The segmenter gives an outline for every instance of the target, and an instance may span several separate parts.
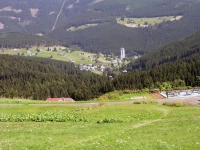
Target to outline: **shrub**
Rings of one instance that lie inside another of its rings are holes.
[[[189,105],[188,103],[178,102],[172,103],[168,102],[164,102],[166,103],[163,103],[163,105],[173,107],[183,107]]]
[[[99,103],[100,104],[97,106],[103,107],[101,106],[106,106],[108,104],[106,103]]]
[[[147,104],[158,103],[156,101],[144,100],[137,100],[132,103],[134,104]]]

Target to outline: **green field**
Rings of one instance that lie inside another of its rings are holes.
[[[181,19],[182,16],[175,16],[177,17],[171,16],[166,16],[162,17],[148,18],[124,18],[124,20],[121,20],[121,18],[117,18],[117,23],[131,27],[138,27],[138,23],[141,26],[145,25],[145,22],[147,26],[148,25],[154,26],[155,24],[159,24],[163,22],[164,21],[172,21]]]
[[[68,31],[75,31],[85,29],[90,27],[94,27],[98,25],[99,24],[85,24],[87,25],[83,25],[76,27],[71,27],[66,30]]]
[[[54,59],[64,61],[70,62],[70,60],[74,60],[74,62],[72,63],[79,64],[95,64],[95,63],[94,59],[88,58],[88,56],[93,56],[97,54],[85,52],[77,50],[69,53],[62,50],[60,50],[60,47],[56,47],[57,51],[56,52],[52,51],[47,51],[47,47],[41,47],[42,51],[40,52],[36,52],[37,47],[34,47],[29,49],[29,51],[33,53],[37,53],[36,57],[40,57],[49,58],[52,54],[52,59]],[[12,49],[4,50],[3,54],[16,55],[19,53],[24,53],[24,56],[28,56],[26,49],[25,50],[24,48],[17,51],[12,51]],[[85,55],[80,55],[82,53]],[[63,57],[62,55],[63,53]]]
[[[69,106],[65,105],[59,106],[29,105],[0,105],[0,131],[0,149],[4,150],[13,149],[21,150],[28,149],[53,149],[72,149],[77,150],[82,149],[86,150],[97,149],[128,150],[126,149],[157,150],[176,150],[180,149],[185,150],[196,150],[200,149],[200,144],[199,140],[200,136],[200,107],[198,106],[170,107],[159,104],[126,104],[122,105],[118,104],[114,105],[105,104],[91,107],[85,106]],[[32,118],[34,121],[23,121],[22,119]],[[54,119],[52,120],[44,120],[49,117]],[[12,118],[6,121],[6,118]]]

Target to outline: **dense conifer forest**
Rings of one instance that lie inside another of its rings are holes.
[[[198,0],[140,0],[141,1],[133,0],[107,0],[103,1],[87,0],[82,1],[72,0],[66,0],[68,1],[60,0],[55,1],[53,0],[34,0],[36,1],[28,0],[21,1],[13,0],[2,0],[0,3],[0,30],[2,33],[9,32],[22,32],[34,34],[40,33],[44,36],[49,37],[64,42],[68,42],[71,44],[77,45],[86,51],[98,53],[99,52],[107,54],[112,54],[119,55],[121,46],[125,48],[127,54],[131,55],[136,53],[141,54],[147,53],[149,51],[184,37],[194,33],[200,29],[200,12],[199,14],[200,1]],[[129,17],[127,18],[138,17],[142,18],[149,17],[162,17],[164,16],[182,16],[181,20],[171,21],[164,21],[160,24],[153,26],[150,25],[146,28],[130,28],[123,25],[117,24],[116,18],[120,18]],[[76,31],[67,31],[68,28],[72,27],[76,28],[82,25],[87,25],[90,24],[99,24],[96,26],[83,29]]]
[[[106,1],[104,6],[103,3],[104,2],[97,4],[99,12],[92,13],[84,12],[80,15],[74,16],[73,19],[69,19],[69,25],[68,23],[64,26],[56,29],[52,32],[46,35],[49,37],[63,41],[67,41],[71,44],[80,46],[83,50],[96,53],[100,51],[103,53],[108,54],[115,53],[113,54],[119,55],[120,53],[119,49],[123,46],[126,50],[126,53],[131,55],[135,53],[142,54],[146,53],[159,47],[167,44],[194,33],[200,29],[200,15],[199,11],[200,3],[195,2],[187,3],[180,5],[175,10],[174,8],[178,3],[178,1],[172,2],[173,1],[163,3],[154,3],[151,5],[136,9],[133,10],[134,13],[126,12],[127,14],[117,16],[123,18],[123,16],[130,17],[151,17],[174,16],[179,15],[183,16],[180,20],[174,21],[165,21],[160,24],[156,24],[155,26],[150,26],[146,28],[130,28],[123,25],[117,24],[116,17],[118,13],[113,11],[121,11],[117,9],[106,9]],[[67,31],[68,28],[72,26],[77,27],[81,25],[90,24],[92,23],[98,23],[98,26],[87,28],[82,30],[72,31]],[[105,19],[104,14],[106,13],[110,14]],[[124,6],[122,7],[120,3],[118,8],[124,8]],[[86,16],[88,17],[81,17]]]
[[[35,35],[28,34],[15,32],[12,32],[8,33],[0,33],[0,48],[22,48],[34,46],[52,46],[57,45],[61,42],[55,41],[57,40],[52,40],[48,38],[42,37]]]
[[[94,98],[99,96],[114,89],[111,82],[108,78],[85,71],[80,71],[75,68],[73,64],[65,62],[48,59],[19,56],[0,55],[0,61],[1,65],[0,70],[0,93],[1,97],[33,99],[45,100],[48,97],[70,97],[76,100],[86,100]]]
[[[164,46],[152,51],[138,59],[128,64],[128,70],[131,71],[137,69],[141,70],[145,70],[159,66],[169,62],[173,62],[175,63],[180,60],[186,61],[189,59],[193,59],[193,60],[197,59],[198,61],[200,54],[200,42],[199,44],[200,38],[200,31],[199,31],[194,34],[185,38],[183,38],[177,41]]]
[[[172,89],[182,85],[178,84],[176,85],[177,82],[181,81],[182,84],[182,82],[187,86],[193,86],[191,87],[199,86],[199,81],[198,77],[200,74],[200,60],[198,59],[192,60],[194,59],[188,59],[184,61],[180,61],[176,63],[168,63],[162,66],[158,66],[152,69],[151,69],[144,71],[139,71],[139,70],[129,73],[120,75],[115,77],[113,81],[113,84],[116,89],[121,90],[128,89],[139,90],[147,88],[150,89],[156,88],[160,89],[160,87],[165,81],[165,83],[170,82],[168,83],[172,85]]]
[[[76,100],[84,100],[93,99],[105,93],[115,90],[123,90],[127,89],[136,90],[159,88],[164,83],[170,83],[173,88],[181,85],[192,86],[199,86],[200,67],[200,46],[199,42],[200,38],[200,15],[199,11],[200,5],[200,0],[150,0],[133,1],[125,0],[117,0],[101,1],[87,0],[83,1],[71,0],[66,1],[60,0],[56,1],[26,0],[18,2],[17,0],[4,0],[0,2],[0,26],[1,30],[0,37],[0,48],[18,48],[36,46],[53,46],[59,44],[65,46],[72,45],[76,45],[89,52],[99,53],[100,52],[111,55],[119,55],[121,46],[125,48],[127,56],[131,56],[137,54],[147,54],[137,60],[130,63],[127,67],[129,73],[122,74],[117,76],[112,80],[107,77],[98,75],[87,71],[80,71],[74,67],[74,64],[49,59],[19,56],[0,55],[0,96],[11,98],[39,99],[44,100],[48,97],[70,97]],[[160,24],[150,25],[147,27],[129,28],[124,25],[118,24],[116,18],[121,18],[122,21],[125,17],[133,18],[158,17],[162,18],[164,16],[181,16],[180,20],[172,21],[164,21]],[[66,30],[72,27],[76,29],[80,26],[86,26],[82,29],[73,31]],[[33,34],[40,33],[43,37],[24,33],[31,33]],[[96,26],[89,26],[92,24],[96,24]]]

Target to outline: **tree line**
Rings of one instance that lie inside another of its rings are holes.
[[[44,100],[48,97],[70,97],[76,100],[87,100],[96,98],[108,92],[116,90],[123,90],[127,89],[136,90],[141,90],[146,88],[150,89],[155,88],[159,88],[164,83],[169,83],[175,87],[180,86],[199,86],[200,66],[200,59],[187,59],[187,61],[180,61],[176,63],[167,63],[161,66],[156,67],[145,71],[141,71],[137,70],[133,72],[118,75],[112,80],[107,77],[99,75],[86,71],[81,71],[76,69],[73,64],[65,62],[42,58],[26,57],[22,56],[18,56],[0,55],[0,61],[1,65],[0,72],[0,93],[1,97],[14,98],[20,98],[40,100]]]
[[[169,82],[173,84],[173,83],[177,82],[177,80],[183,81],[183,83],[187,86],[193,86],[191,87],[199,86],[198,77],[200,74],[200,70],[199,66],[200,64],[200,60],[198,59],[195,60],[189,59],[186,61],[182,61],[175,63],[168,63],[161,66],[158,66],[152,69],[147,70],[145,71],[141,71],[137,70],[130,73],[124,74],[119,75],[114,78],[113,83],[114,87],[118,90],[123,90],[128,89],[139,90],[147,88],[150,89],[155,88],[159,88],[163,82]],[[183,84],[181,83],[182,84],[178,86],[180,86]]]
[[[113,90],[114,88],[111,82],[108,78],[103,76],[97,75],[93,73],[85,71],[81,71],[75,68],[73,64],[65,62],[48,59],[19,56],[0,55],[0,61],[1,65],[0,72],[0,95],[3,97],[15,98],[35,99],[44,100],[48,97],[70,97],[76,100],[83,100],[92,99],[97,97],[105,93]]]

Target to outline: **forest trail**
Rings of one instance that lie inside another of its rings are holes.
[[[62,10],[66,2],[66,0],[64,0],[61,8],[57,16],[54,24],[52,28],[52,32],[55,28],[59,17],[62,12]]]

